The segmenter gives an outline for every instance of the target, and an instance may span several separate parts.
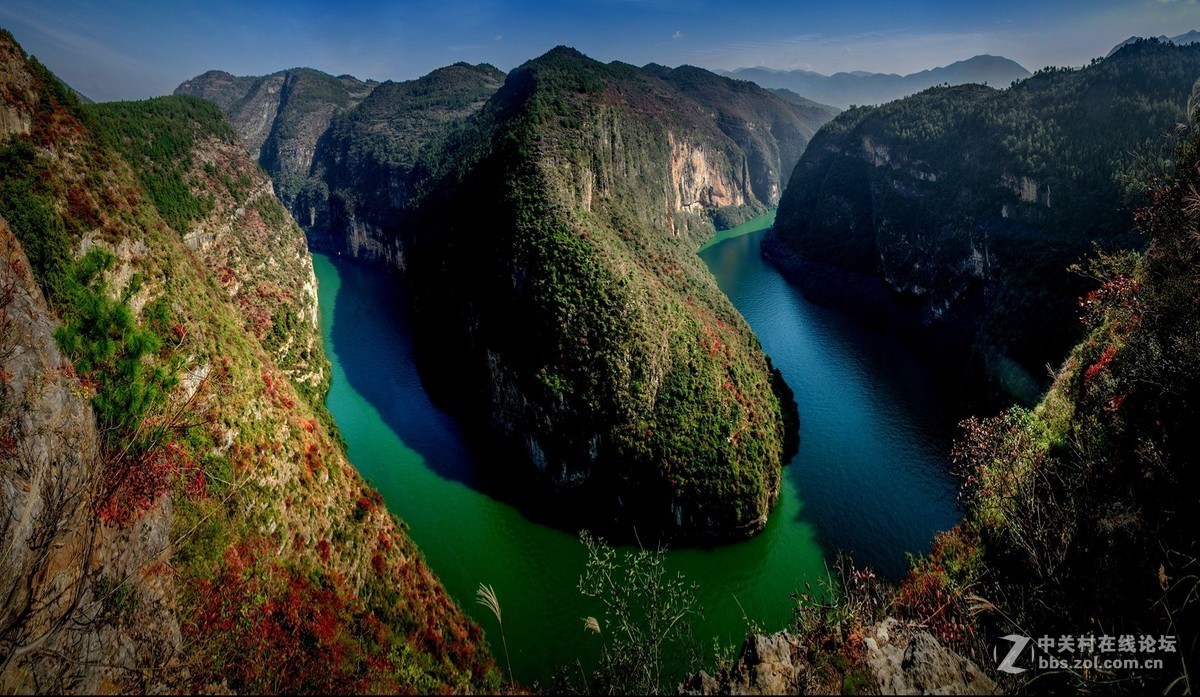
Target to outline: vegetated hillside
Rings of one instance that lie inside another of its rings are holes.
[[[500,684],[477,628],[453,605],[381,499],[349,466],[322,403],[330,372],[317,334],[315,280],[301,232],[271,193],[269,179],[249,160],[225,118],[209,103],[186,97],[86,106],[4,32],[0,37],[3,89],[0,149],[0,495],[6,515],[0,523],[0,656],[0,683],[5,691],[81,692],[230,690],[240,692],[489,690]]]
[[[995,87],[1004,87],[1030,76],[1029,70],[1011,60],[1000,56],[979,55],[963,61],[903,76],[889,73],[845,72],[828,75],[802,70],[785,71],[758,67],[738,69],[728,74],[743,80],[749,80],[767,88],[789,90],[821,103],[847,108],[853,105],[878,105],[907,96],[937,85],[985,84]]]
[[[1200,75],[1200,46],[1179,47],[1144,41],[1081,70],[1049,69],[1002,92],[976,85],[934,89],[888,105],[845,111],[814,138],[781,202],[774,234],[764,242],[764,254],[818,300],[840,304],[903,332],[920,331],[941,357],[953,356],[973,374],[987,373],[1006,391],[1028,399],[1035,399],[1045,364],[1058,362],[1079,336],[1073,300],[1087,290],[1091,281],[1067,270],[1097,244],[1106,249],[1136,249],[1142,242],[1132,235],[1133,207],[1147,172],[1164,167],[1163,144],[1181,121],[1192,85]]]
[[[600,512],[588,519],[593,526],[610,517],[682,537],[721,537],[756,532],[776,498],[785,443],[795,431],[792,400],[744,321],[717,287],[693,251],[712,230],[709,211],[761,210],[744,150],[721,129],[721,114],[690,100],[656,72],[617,63],[604,65],[561,47],[512,71],[502,89],[454,136],[430,168],[438,177],[397,239],[405,256],[420,330],[418,345],[433,389],[474,423],[487,426],[519,455],[500,462],[514,474],[535,473],[580,509]],[[783,103],[757,89],[775,110]]]
[[[964,477],[964,522],[935,545],[935,557],[918,566],[913,579],[942,587],[946,622],[970,626],[972,595],[989,600],[999,611],[985,612],[972,632],[986,641],[1013,632],[1030,636],[1108,635],[1121,643],[1090,652],[1102,658],[1162,659],[1162,667],[1094,672],[1071,669],[1052,675],[1032,673],[1038,690],[1066,687],[1164,694],[1193,691],[1200,657],[1200,541],[1193,514],[1200,506],[1200,437],[1195,426],[1200,415],[1200,245],[1200,134],[1194,112],[1190,132],[1181,144],[1174,169],[1152,185],[1148,206],[1138,209],[1136,228],[1149,242],[1143,255],[1123,251],[1094,257],[1087,269],[1102,284],[1078,302],[1086,335],[1057,370],[1052,388],[1034,409],[1013,408],[994,417],[968,420],[954,454]],[[1070,653],[1060,645],[1038,654],[1063,660],[1087,657],[1085,647]],[[1127,648],[1131,635],[1139,648]]]
[[[378,82],[362,81],[347,75],[336,77],[308,68],[295,68],[260,77],[235,76],[221,71],[210,71],[185,82],[175,90],[175,94],[187,94],[215,102],[229,118],[253,157],[271,176],[280,198],[289,206],[307,179],[318,140],[325,133],[334,117],[355,106],[370,94]]]

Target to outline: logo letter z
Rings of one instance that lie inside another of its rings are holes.
[[[1025,672],[1025,668],[1016,667],[1014,664],[1023,652],[1025,648],[1030,642],[1030,638],[1019,635],[1008,635],[1001,638],[1012,643],[1012,647],[1004,658],[998,665],[998,670],[1010,674],[1019,674]]]

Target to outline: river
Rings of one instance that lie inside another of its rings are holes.
[[[817,587],[838,549],[852,552],[855,560],[894,577],[905,571],[905,553],[927,551],[932,533],[955,524],[954,487],[946,472],[950,428],[940,404],[934,375],[900,344],[864,329],[834,311],[811,305],[759,256],[759,230],[707,245],[700,255],[747,320],[795,392],[800,409],[800,451],[784,473],[781,497],[763,532],[750,540],[706,549],[669,550],[668,566],[697,584],[705,618],[694,629],[703,647],[739,644],[750,621],[767,631],[784,627],[791,617],[794,593],[808,581]],[[455,420],[432,405],[414,367],[411,329],[403,287],[396,277],[359,263],[315,254],[324,345],[334,371],[327,404],[346,441],[350,462],[382,492],[389,508],[408,524],[410,533],[452,596],[481,624],[499,652],[495,617],[474,602],[479,583],[493,585],[502,608],[513,671],[519,681],[546,685],[556,666],[592,663],[603,639],[583,630],[582,617],[602,614],[596,603],[579,595],[577,584],[586,556],[575,535],[532,521],[515,508],[482,492],[478,472],[488,466],[486,453],[471,447]],[[769,225],[767,216],[740,228],[739,233]]]

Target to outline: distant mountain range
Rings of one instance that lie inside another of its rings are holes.
[[[1003,57],[987,55],[979,55],[950,65],[902,76],[897,74],[873,73],[861,71],[845,72],[828,75],[803,70],[783,71],[764,67],[740,68],[733,71],[721,71],[725,75],[751,81],[769,89],[787,89],[814,101],[843,108],[853,105],[875,105],[901,98],[933,86],[945,83],[952,85],[979,83],[1006,88],[1012,81],[1027,78],[1031,73],[1018,63]]]
[[[1195,30],[1191,30],[1186,33],[1169,38],[1165,35],[1161,35],[1155,38],[1165,43],[1172,43],[1176,45],[1183,45],[1193,43],[1200,42],[1200,31]],[[1127,45],[1134,43],[1144,37],[1132,36],[1113,47],[1108,53],[1106,57],[1112,56],[1118,50]]]

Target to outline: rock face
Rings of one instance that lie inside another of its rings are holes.
[[[1075,300],[1089,290],[1088,281],[1067,271],[1070,265],[1093,253],[1093,242],[1108,250],[1137,247],[1141,242],[1131,234],[1132,212],[1146,175],[1138,163],[1144,152],[1151,161],[1170,148],[1169,133],[1183,120],[1189,90],[1200,71],[1200,48],[1144,43],[1083,69],[1045,71],[1003,92],[978,85],[934,89],[881,107],[852,109],[833,120],[815,138],[797,166],[779,208],[775,232],[764,244],[765,255],[817,300],[841,305],[900,333],[920,334],[938,360],[975,375],[988,375],[1000,390],[1031,401],[1042,386],[1045,363],[1059,361],[1080,334]]]
[[[1000,693],[997,684],[969,660],[944,647],[930,633],[900,631],[895,620],[889,619],[876,626],[865,640],[866,651],[862,666],[848,666],[852,670],[861,670],[870,681],[866,688],[869,693],[889,695],[983,695]],[[798,637],[786,631],[770,635],[753,634],[744,641],[739,658],[732,667],[715,677],[702,672],[688,678],[679,688],[679,694],[700,695],[771,695],[830,694],[843,691],[842,683],[834,682],[819,668],[821,657],[804,646]]]
[[[52,337],[57,324],[30,272],[28,261],[5,220],[0,221],[0,430],[0,504],[7,513],[0,522],[0,587],[4,600],[0,616],[0,653],[8,658],[0,677],[0,685],[6,693],[41,687],[93,693],[114,688],[126,677],[121,665],[161,666],[163,658],[180,651],[181,639],[168,581],[148,580],[138,583],[137,601],[126,618],[135,624],[102,621],[112,606],[112,584],[160,563],[170,551],[171,506],[167,503],[129,528],[117,529],[99,524],[92,506],[101,492],[101,451],[95,418],[75,379],[71,364],[61,356]]]
[[[895,633],[894,627],[889,633],[886,623],[877,628],[875,637],[867,639],[867,663],[881,695],[917,695],[922,694],[963,695],[998,694],[998,686],[971,661],[944,647],[928,632],[920,631],[910,635],[904,640],[893,641],[889,635]]]

